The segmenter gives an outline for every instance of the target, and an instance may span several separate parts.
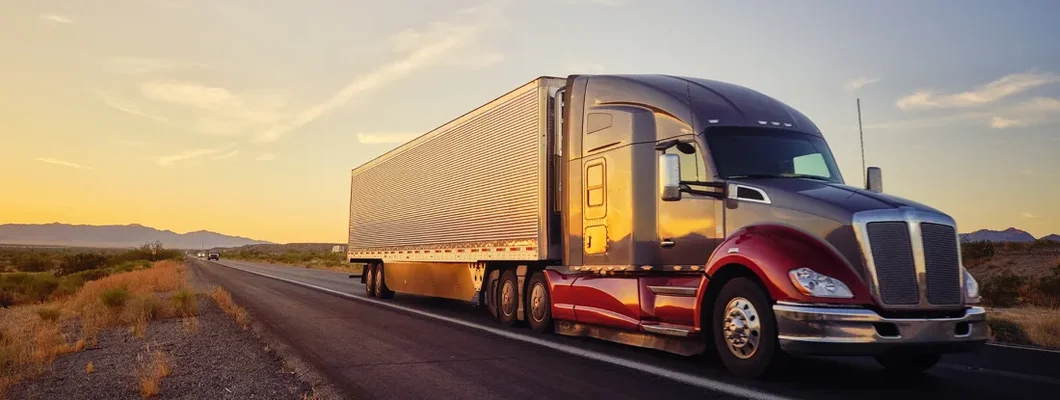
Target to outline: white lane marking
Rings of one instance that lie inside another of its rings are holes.
[[[787,398],[736,385],[668,369],[584,349],[517,334],[500,329],[456,319],[366,297],[362,297],[331,289],[281,277],[219,263],[226,267],[269,278],[348,298],[391,308],[483,331],[510,339],[537,345],[580,357],[628,368],[675,381],[731,395],[758,400],[783,400]]]
[[[1060,350],[1047,349],[1043,348],[1039,348],[1027,346],[1015,345],[1000,343],[987,343],[987,345],[991,346],[1007,348],[1022,350],[1043,352],[1054,353],[1060,354]]]

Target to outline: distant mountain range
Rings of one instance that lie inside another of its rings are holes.
[[[76,247],[111,248],[126,248],[137,247],[148,242],[160,241],[165,248],[184,249],[235,247],[254,244],[271,244],[269,242],[228,235],[202,230],[180,234],[169,230],[161,230],[137,224],[123,225],[76,225],[57,223],[49,224],[0,224],[0,244],[19,245],[42,245]]]
[[[960,235],[962,242],[974,242],[978,241],[999,242],[1005,242],[1028,243],[1033,242],[1037,239],[1028,232],[1012,227],[1001,231],[984,229]],[[1060,242],[1060,235],[1056,234],[1050,234],[1039,239]]]

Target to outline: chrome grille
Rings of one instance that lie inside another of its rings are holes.
[[[915,267],[915,263],[908,225],[904,222],[875,222],[867,224],[868,237],[871,247],[879,288],[879,295],[882,303],[892,305],[914,305],[919,303],[919,286]]]
[[[882,308],[894,310],[934,310],[953,309],[963,306],[963,278],[956,232],[956,223],[948,216],[934,212],[917,210],[911,206],[858,212],[853,215],[853,226],[863,254],[871,293]]]
[[[926,271],[926,293],[927,301],[933,305],[953,305],[960,304],[961,298],[960,281],[961,277],[960,264],[958,257],[959,250],[956,240],[956,230],[951,226],[928,223],[922,223],[921,227]]]

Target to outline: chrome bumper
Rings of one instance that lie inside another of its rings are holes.
[[[897,352],[921,352],[948,353],[970,351],[982,346],[987,340],[985,310],[980,307],[966,308],[963,316],[955,318],[886,318],[869,309],[849,308],[836,308],[778,302],[773,308],[778,324],[778,335],[781,348],[790,353],[820,355],[873,355]]]

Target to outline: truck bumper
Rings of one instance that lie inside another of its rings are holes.
[[[778,324],[778,335],[781,348],[787,353],[810,355],[875,355],[904,352],[923,353],[950,353],[972,351],[984,345],[987,339],[985,310],[980,307],[966,308],[962,317],[950,318],[886,318],[869,309],[849,308],[835,308],[786,303],[775,304],[773,308]]]

